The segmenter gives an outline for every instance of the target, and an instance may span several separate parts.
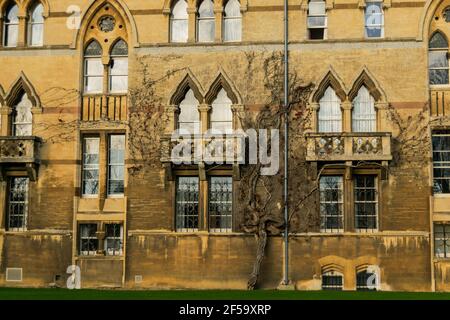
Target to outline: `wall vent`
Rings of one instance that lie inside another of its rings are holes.
[[[135,275],[135,283],[137,284],[142,283],[143,278],[142,275]]]
[[[22,268],[7,268],[6,271],[6,281],[17,282],[23,281],[22,280]]]

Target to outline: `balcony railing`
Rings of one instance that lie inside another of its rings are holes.
[[[392,160],[391,147],[391,133],[310,133],[306,135],[307,143],[307,161],[388,161]]]
[[[431,116],[437,117],[446,116],[450,116],[450,88],[443,88],[441,89],[431,89],[430,94],[430,110]]]
[[[81,117],[82,121],[97,121],[101,120],[118,121],[125,121],[127,118],[127,95],[87,95],[82,97],[82,113]]]
[[[229,135],[185,135],[176,139],[170,135],[166,135],[161,138],[161,162],[171,162],[175,164],[197,164],[203,162],[214,164],[222,164],[243,163],[245,160],[245,151],[246,139],[244,135],[233,134]]]
[[[41,142],[42,142],[40,138],[34,136],[20,137],[10,136],[5,137],[0,137],[0,164],[36,164],[40,163],[40,159],[39,152]]]

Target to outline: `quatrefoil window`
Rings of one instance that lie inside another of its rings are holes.
[[[100,30],[107,33],[113,31],[116,23],[114,17],[107,15],[109,16],[104,16],[99,19],[98,25]]]

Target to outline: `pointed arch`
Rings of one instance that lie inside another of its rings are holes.
[[[331,263],[322,266],[321,269],[322,274],[325,273],[335,271],[335,272],[339,272],[343,274],[344,274],[344,266],[340,264],[335,263]]]
[[[33,5],[36,3],[41,3],[43,6],[43,12],[42,16],[45,18],[48,18],[49,16],[50,10],[50,6],[48,0],[29,0],[24,3],[25,12],[28,12],[32,5]]]
[[[0,107],[4,107],[5,105],[5,99],[6,95],[4,90],[2,86],[0,84]]]
[[[187,92],[191,89],[194,93],[195,98],[200,102],[198,103],[203,103],[204,99],[203,98],[204,94],[201,85],[195,77],[189,69],[183,79],[172,94],[170,96],[169,105],[178,105],[184,98]]]
[[[211,104],[217,96],[222,88],[226,91],[228,97],[232,102],[234,104],[242,104],[242,99],[239,93],[236,88],[232,84],[232,82],[223,70],[220,70],[218,74],[213,82],[210,87],[205,97],[205,101],[207,104]]]
[[[5,11],[10,4],[16,4],[18,6],[19,10],[19,15],[20,13],[21,7],[22,7],[19,1],[13,0],[0,0],[0,10],[2,17],[5,13]]]
[[[419,21],[419,32],[416,40],[423,41],[424,39],[428,39],[428,35],[430,34],[430,30],[433,17],[436,11],[439,7],[442,4],[443,0],[427,0],[427,1],[422,12],[422,15]]]
[[[322,79],[314,93],[311,97],[311,102],[319,102],[322,97],[325,93],[325,92],[330,86],[342,102],[346,100],[346,92],[345,87],[342,81],[338,76],[334,70],[330,67],[329,71],[326,74]]]
[[[431,36],[429,37],[428,44],[429,49],[448,48],[449,44],[448,38],[447,37],[443,32],[439,30],[435,30]]]
[[[375,100],[375,102],[387,102],[387,98],[385,92],[381,88],[379,84],[366,67],[365,66],[353,83],[352,89],[349,91],[348,98],[352,102],[358,94],[359,89],[364,85],[369,91],[369,92]]]
[[[9,90],[5,98],[5,103],[7,106],[11,106],[15,104],[20,98],[23,93],[26,93],[34,108],[41,108],[41,103],[36,91],[33,86],[29,80],[23,72],[21,72],[18,78],[14,81]]]
[[[128,42],[121,37],[116,38],[111,45],[109,54],[112,55],[117,55],[116,53],[119,51],[124,51],[120,54],[123,55],[128,55]],[[117,52],[112,52],[115,51]],[[126,54],[125,52],[126,50]]]
[[[91,21],[100,9],[107,4],[108,4],[115,8],[124,20],[127,25],[128,38],[134,48],[140,46],[138,35],[137,28],[134,18],[124,0],[117,0],[113,1],[107,0],[102,1],[92,1],[88,9],[86,10],[81,19],[81,23],[80,27],[74,35],[70,48],[74,49],[78,46],[82,47],[84,35],[86,34],[89,25]]]

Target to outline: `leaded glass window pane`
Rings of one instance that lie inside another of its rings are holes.
[[[376,231],[378,228],[378,195],[377,180],[376,176],[368,176],[362,175],[360,176],[355,176],[354,183],[354,192],[355,224],[355,228],[359,231]]]
[[[25,92],[21,98],[18,104],[14,106],[13,115],[12,132],[14,136],[32,136],[32,121],[33,117],[32,112],[32,104],[28,97],[28,96]]]
[[[366,87],[363,86],[359,89],[358,94],[353,103],[352,118],[352,132],[376,132],[376,116],[375,103],[374,99]]]
[[[429,79],[431,85],[448,84],[449,82],[449,74],[448,51],[448,42],[440,32],[436,32],[432,37],[429,42]]]
[[[436,32],[431,38],[429,42],[429,49],[447,49],[448,47],[448,43],[446,39],[441,32]]]
[[[433,132],[432,138],[433,152],[433,181],[434,179],[433,189],[435,194],[446,194],[450,193],[450,131],[437,131]]]
[[[7,226],[8,230],[13,231],[22,231],[26,230],[27,226],[28,206],[28,201],[29,179],[25,177],[11,177],[9,181],[9,194],[8,203],[7,222]]]
[[[115,223],[111,224],[105,224],[105,240],[104,244],[105,250],[106,255],[113,256],[122,255],[123,251],[123,226],[120,224]]]
[[[188,6],[186,0],[178,0],[173,7],[171,16],[170,20],[171,30],[170,34],[171,38],[171,42],[187,42],[188,38],[188,15],[187,10]]]
[[[96,234],[97,230],[97,224],[79,224],[79,255],[87,256],[88,255],[96,255],[98,248],[98,239]]]
[[[332,87],[328,87],[325,92],[322,98],[319,102],[320,104],[320,108],[318,114],[319,132],[342,132],[342,114],[340,106],[341,102],[339,98],[336,94]]]
[[[111,56],[127,56],[128,54],[128,46],[126,42],[124,40],[120,39],[114,45],[111,51]]]
[[[198,177],[178,177],[177,181],[176,202],[176,228],[178,232],[193,232],[198,230],[199,222],[199,181]]]
[[[343,176],[324,176],[320,178],[320,205],[321,227],[322,232],[343,232]]]
[[[83,140],[83,156],[82,179],[82,192],[83,196],[87,197],[92,196],[97,196],[99,189],[99,147],[100,141],[99,137],[85,137]]]
[[[450,224],[435,223],[434,226],[434,242],[435,256],[439,258],[450,258]]]
[[[224,13],[225,11],[224,18],[224,41],[241,41],[242,37],[242,17],[240,9],[240,4],[238,0],[229,0],[225,6]]]
[[[125,135],[109,135],[109,147],[108,170],[108,195],[124,195],[124,176],[125,154]]]
[[[231,232],[232,226],[233,186],[232,188],[233,182],[231,177],[211,177],[210,180],[208,204],[209,210],[209,228],[211,232]]]
[[[128,58],[124,57],[120,58],[113,58],[110,65],[110,92],[127,92],[128,88]]]

